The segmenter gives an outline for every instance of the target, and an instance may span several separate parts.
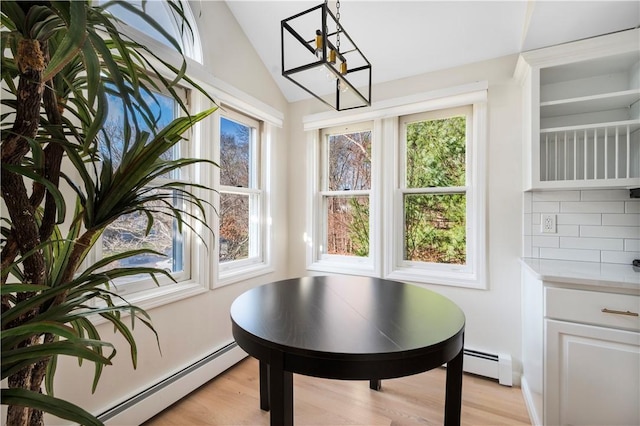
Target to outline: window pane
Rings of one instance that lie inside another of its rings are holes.
[[[369,196],[347,197],[343,197],[327,196],[325,200],[327,218],[326,253],[330,254],[356,256],[367,257],[369,253]]]
[[[465,186],[466,116],[458,116],[443,119],[422,121],[406,124],[406,187],[411,188]]]
[[[183,241],[182,234],[178,232],[176,221],[171,217],[158,212],[153,214],[154,222],[150,232],[146,236],[147,216],[143,213],[134,213],[122,216],[108,226],[105,230],[102,237],[102,255],[106,257],[127,251],[139,249],[150,249],[164,254],[164,256],[149,254],[140,255],[127,258],[110,265],[110,267],[151,267],[164,269],[173,272],[183,271]],[[157,201],[152,203],[148,203],[146,207],[159,211],[166,210],[166,206],[162,202]],[[180,202],[175,198],[174,203]]]
[[[252,179],[250,166],[251,156],[251,136],[252,130],[249,126],[221,117],[220,158],[220,173],[221,185],[248,188]]]
[[[125,141],[124,125],[125,113],[125,108],[121,97],[115,94],[107,94],[108,111],[99,146],[103,155],[109,154],[105,138],[109,140],[111,145],[110,152],[114,169],[120,164],[124,152],[128,145],[132,144],[135,137],[134,117],[128,116],[132,134],[129,141]],[[150,109],[156,123],[147,123],[138,111],[135,116],[140,131],[155,134],[165,127],[177,117],[176,110],[176,102],[172,97],[156,92],[151,92],[141,89],[141,93]],[[160,157],[165,160],[173,160],[180,157],[179,148],[179,143]],[[163,177],[177,177],[168,175]]]
[[[329,136],[329,155],[328,165],[329,171],[328,190],[332,191],[347,190],[367,190],[371,188],[371,131],[334,135]]]
[[[466,235],[465,231],[466,223],[465,215],[466,207],[466,198],[464,194],[404,194],[404,260],[451,264],[466,264]]]
[[[221,262],[234,260],[245,259],[249,257],[250,239],[249,214],[250,216],[250,197],[246,195],[230,194],[220,193],[220,200],[219,259]]]
[[[154,1],[132,0],[128,0],[129,5],[143,11],[152,18],[180,44],[182,44],[182,37],[177,25],[176,19],[168,9],[164,2]],[[99,0],[98,4],[104,7],[105,4],[109,3],[107,10],[115,16],[123,21],[135,29],[172,48],[171,43],[162,34],[140,17],[122,6],[107,0]]]
[[[131,250],[145,248],[162,253],[166,256],[152,255],[140,255],[124,259],[111,266],[128,267],[140,266],[161,268],[173,272],[180,272],[184,270],[184,258],[183,235],[178,231],[176,222],[171,216],[157,212],[153,213],[154,223],[150,232],[146,236],[147,216],[142,213],[133,213],[119,218],[106,228],[102,236],[102,256],[105,257]],[[107,94],[108,113],[100,143],[100,151],[105,156],[111,155],[113,168],[118,167],[126,151],[136,136],[133,127],[130,141],[125,140],[124,123],[124,106],[121,98],[115,94]],[[171,122],[176,116],[175,100],[171,97],[155,92],[142,91],[142,95],[152,111],[155,123],[146,123],[138,112],[135,115],[141,131],[155,134]],[[165,160],[172,160],[180,157],[179,143],[161,156]],[[147,207],[159,211],[167,210],[163,203],[157,201],[146,205]],[[162,175],[163,178],[179,178],[179,170]],[[141,275],[140,279],[146,279],[147,275]],[[133,118],[129,117],[129,122],[133,123]],[[179,202],[176,196],[174,202]],[[130,282],[136,278],[130,277]],[[107,144],[105,138],[111,143]]]

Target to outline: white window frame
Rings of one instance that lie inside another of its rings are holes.
[[[238,280],[263,268],[265,264],[266,242],[266,230],[267,226],[264,213],[267,207],[265,199],[264,182],[266,178],[266,168],[262,160],[265,151],[263,124],[258,120],[246,114],[224,107],[217,116],[218,130],[221,129],[220,121],[224,118],[238,123],[251,129],[249,152],[249,178],[248,187],[238,187],[219,185],[219,194],[240,195],[249,197],[249,227],[250,241],[248,258],[223,262],[219,262],[219,247],[220,231],[217,232],[218,273],[219,283]],[[221,147],[221,132],[217,131],[218,157],[219,159]],[[225,171],[219,168],[218,172],[220,176]]]
[[[376,261],[379,257],[377,230],[376,224],[379,216],[379,204],[375,189],[379,187],[378,152],[376,133],[380,128],[372,121],[355,123],[328,128],[313,132],[309,144],[310,149],[308,153],[311,163],[315,166],[309,168],[309,180],[312,184],[311,198],[312,230],[307,233],[308,253],[308,269],[313,271],[330,272],[374,276],[380,273]],[[345,196],[352,196],[365,195],[369,196],[369,255],[365,257],[327,254],[322,251],[325,243],[327,226],[324,200],[329,196]],[[328,191],[328,139],[330,135],[367,131],[371,131],[371,188],[368,190]]]
[[[394,162],[395,185],[391,196],[393,200],[391,213],[393,229],[390,239],[393,250],[390,254],[390,260],[387,264],[387,277],[400,280],[477,288],[485,288],[486,284],[482,278],[485,248],[481,243],[484,232],[484,218],[483,209],[479,209],[483,192],[477,184],[478,174],[484,170],[477,162],[482,143],[480,116],[485,108],[479,104],[469,104],[460,106],[434,109],[426,112],[399,117],[398,136],[395,140],[395,149],[398,153]],[[466,202],[466,261],[464,265],[410,261],[404,259],[404,195],[411,193],[464,193]],[[415,189],[406,187],[406,124],[420,120],[429,120],[445,118],[460,115],[466,115],[466,156],[465,185],[461,187],[433,188],[425,188]]]
[[[179,0],[183,8],[184,16],[191,26],[192,32],[185,28],[185,32],[181,32],[177,22],[173,18],[173,10],[163,1],[152,1],[145,4],[145,8],[154,8],[154,13],[160,10],[164,11],[168,19],[168,28],[164,28],[169,34],[173,36],[180,46],[184,55],[196,62],[202,64],[203,60],[202,47],[199,33],[197,30],[196,21],[190,6],[186,0]],[[163,39],[159,39],[150,33],[145,32],[138,29],[127,20],[132,19],[139,19],[134,14],[130,15],[128,11],[124,10],[125,16],[118,16],[116,8],[116,15],[121,21],[116,23],[120,31],[143,45],[157,44],[165,49],[170,45]],[[102,6],[110,0],[94,0],[98,4]],[[114,13],[113,8],[109,8],[109,12]]]
[[[138,279],[127,278],[117,279],[111,284],[115,287],[114,289],[119,295],[124,296],[131,294],[138,293],[164,286],[174,284],[174,281],[163,275],[156,275],[157,283],[145,273],[144,276]],[[184,227],[182,232],[183,244],[183,251],[182,255],[183,261],[183,270],[170,273],[177,283],[188,281],[191,277],[191,272],[192,266],[190,260],[192,251],[196,248],[194,244],[192,233],[188,229],[188,227]],[[176,178],[158,178],[154,180],[153,185],[158,185],[164,182],[177,181],[188,183],[195,183],[193,170],[190,168],[184,168],[180,170],[180,177]],[[103,236],[100,236],[93,249],[90,258],[93,264],[103,258]],[[192,157],[193,155],[190,143],[182,141],[173,148],[179,150],[179,157]],[[183,87],[173,87],[185,105],[189,105],[190,90]],[[179,117],[184,114],[179,105],[175,102],[174,107],[174,117]],[[192,226],[196,226],[194,222],[184,217],[185,222]],[[159,92],[151,88],[148,90],[161,95],[169,95],[164,92]],[[191,131],[189,139],[195,134]],[[189,207],[183,204],[182,209]]]
[[[307,133],[309,172],[307,231],[305,237],[307,248],[307,270],[314,271],[347,274],[362,274],[403,281],[481,289],[487,289],[486,270],[486,219],[485,214],[486,178],[485,155],[487,144],[487,110],[488,82],[482,81],[464,85],[388,100],[363,111],[357,111],[347,115],[332,112],[316,114],[304,117],[304,128]],[[403,261],[403,219],[400,162],[402,158],[399,118],[403,116],[466,106],[472,107],[471,137],[467,145],[467,181],[465,187],[467,194],[467,263],[463,269],[446,265]],[[376,153],[372,155],[372,173],[377,173],[373,179],[371,196],[376,197],[375,206],[371,206],[372,224],[370,251],[373,255],[373,264],[365,268],[355,269],[353,263],[322,262],[316,254],[316,246],[321,236],[318,232],[318,195],[319,164],[318,147],[321,129],[362,122],[373,119],[374,132],[372,138],[373,148]]]

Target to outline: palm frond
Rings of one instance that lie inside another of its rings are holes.
[[[40,393],[18,388],[11,389],[1,389],[0,392],[2,403],[8,405],[31,407],[50,413],[60,418],[72,421],[87,426],[102,426],[102,423],[95,417],[81,408],[64,400]]]

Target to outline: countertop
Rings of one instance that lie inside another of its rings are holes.
[[[585,287],[597,287],[601,290],[611,289],[628,290],[634,293],[640,292],[640,272],[634,270],[633,265],[574,261],[552,260],[533,258],[522,258],[522,262],[535,274],[538,279],[548,282],[556,282],[570,284]]]

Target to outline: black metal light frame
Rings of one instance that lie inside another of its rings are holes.
[[[371,106],[371,65],[338,21],[325,2],[281,21],[281,59],[283,76],[325,104],[339,111]],[[285,70],[285,30],[315,56],[315,51],[314,47],[315,39],[307,40],[295,31],[290,23],[308,14],[316,12],[320,8],[322,20],[320,27],[322,38],[322,53],[318,60]],[[310,70],[319,66],[323,66],[336,77],[335,106],[321,96],[299,82],[295,78],[297,73]],[[338,58],[345,59],[348,53],[351,57],[357,54],[358,62],[366,64],[348,70],[344,75],[328,61],[328,49],[338,50],[328,38],[336,35],[347,38],[353,47],[347,52],[337,52]],[[346,84],[351,92],[362,101],[361,105],[346,107],[341,106],[341,83]],[[348,79],[349,74],[358,73],[368,73],[367,97],[361,93]],[[332,33],[327,33],[327,19],[331,19],[337,30]]]

